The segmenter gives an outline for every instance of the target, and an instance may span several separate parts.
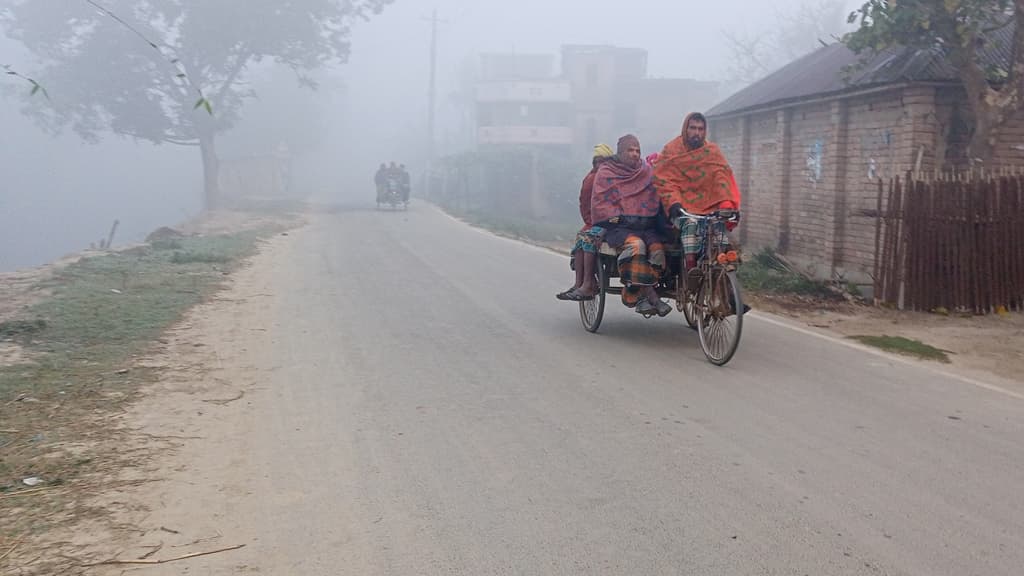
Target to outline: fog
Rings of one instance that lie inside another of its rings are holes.
[[[724,81],[723,96],[738,83],[729,81],[736,62],[725,33],[751,38],[771,34],[780,14],[799,12],[806,0],[722,0],[702,3],[668,0],[640,3],[522,0],[514,2],[440,0],[433,3],[397,0],[377,16],[353,26],[350,62],[311,73],[320,86],[315,92],[300,87],[292,71],[265,62],[249,67],[241,76],[257,97],[245,103],[235,128],[218,136],[218,153],[225,158],[270,154],[283,145],[293,157],[289,195],[327,202],[372,202],[372,176],[379,163],[392,160],[408,164],[415,174],[424,167],[432,9],[438,12],[437,121],[435,137],[438,155],[465,149],[469,127],[460,122],[465,101],[465,78],[481,52],[558,53],[564,44],[596,44],[647,49],[649,76]],[[203,206],[203,172],[198,148],[149,143],[104,133],[99,143],[87,143],[69,131],[54,139],[21,112],[26,107],[49,105],[40,95],[28,97],[29,86],[16,77],[0,77],[0,248],[0,272],[41,264],[98,242],[116,218],[122,223],[115,243],[138,242],[156,227],[174,224],[199,213]],[[17,42],[0,35],[0,61],[31,77],[39,62]],[[61,94],[51,89],[49,93],[53,107],[65,105]],[[100,62],[95,62],[95,74],[113,74]],[[15,5],[13,0],[0,0],[0,11]],[[123,50],[146,51],[142,41]],[[644,143],[649,152],[659,148],[664,142]]]

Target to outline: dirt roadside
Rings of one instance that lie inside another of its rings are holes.
[[[1020,383],[1024,378],[1024,314],[1014,313],[1003,315],[976,316],[970,315],[945,315],[899,311],[841,302],[824,302],[820,300],[778,296],[751,295],[750,300],[756,310],[781,316],[812,329],[844,338],[864,336],[884,336],[903,337],[948,352],[949,365],[935,365],[964,375],[984,380],[992,376]]]
[[[175,337],[209,306],[224,305],[223,294],[231,292],[247,272],[264,268],[236,258],[258,245],[260,254],[303,224],[302,216],[253,213],[217,213],[178,226],[167,250],[132,245],[108,252],[91,251],[69,256],[46,266],[0,275],[0,328],[7,331],[40,313],[41,305],[49,322],[42,330],[43,340],[26,342],[19,334],[0,334],[0,446],[0,574],[95,574],[98,569],[83,566],[110,554],[110,542],[132,542],[133,529],[119,520],[126,509],[136,509],[122,500],[122,491],[163,480],[151,474],[150,463],[160,461],[190,435],[183,432],[153,433],[152,418],[165,417],[178,426],[185,419],[177,409],[188,402],[173,394],[148,393],[147,384],[188,381],[190,388],[185,395],[209,415],[240,402],[244,395],[208,396],[193,388],[209,383],[205,370],[218,364],[189,334],[179,342]],[[223,342],[241,342],[244,335],[235,333],[211,339],[210,351]],[[139,414],[133,411],[151,397],[168,402]],[[122,343],[99,334],[112,329],[126,336],[124,352],[117,352]],[[229,304],[223,326],[239,325]],[[199,303],[162,335],[163,328],[194,304]]]

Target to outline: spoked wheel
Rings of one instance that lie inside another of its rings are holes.
[[[737,350],[742,331],[743,313],[743,305],[739,284],[734,272],[727,272],[723,270],[714,270],[711,282],[705,282],[695,305],[696,316],[699,338],[702,350],[710,362],[718,366],[722,366],[729,362]]]
[[[688,293],[684,297],[685,299],[682,310],[686,321],[690,328],[696,330],[698,326],[696,308],[696,297]]]
[[[593,300],[585,301],[580,301],[580,318],[585,329],[589,332],[596,333],[598,330],[602,321],[604,312],[608,285],[608,275],[604,265],[599,256],[598,260],[597,271],[598,293]],[[583,264],[580,262],[576,262],[577,267]]]

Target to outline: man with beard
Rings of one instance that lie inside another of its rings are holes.
[[[604,241],[617,250],[620,279],[625,287],[622,296],[623,304],[646,316],[656,314],[666,317],[673,309],[658,296],[656,287],[665,268],[666,258],[662,239],[659,229],[660,202],[652,180],[652,168],[642,158],[639,139],[632,135],[625,135],[618,142],[616,155],[601,165],[596,173],[591,207],[593,223],[605,230]]]
[[[691,113],[685,118],[681,135],[666,145],[654,168],[654,182],[664,208],[672,221],[681,231],[686,271],[695,268],[703,236],[700,222],[682,216],[682,208],[691,214],[706,215],[721,210],[739,210],[741,197],[733,172],[720,148],[706,139],[708,121],[701,113]],[[736,224],[729,224],[729,230],[733,228]],[[724,232],[720,237],[725,239]]]

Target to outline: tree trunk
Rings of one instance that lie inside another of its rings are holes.
[[[994,168],[993,163],[995,151],[995,143],[1001,114],[989,107],[982,107],[974,112],[975,120],[970,142],[968,147],[969,165],[978,165],[985,168]]]
[[[222,201],[219,184],[219,159],[216,152],[215,137],[213,133],[201,134],[199,140],[203,165],[204,185],[204,201],[206,210],[214,210],[220,207]]]
[[[979,162],[983,166],[995,169],[996,151],[1000,133],[1008,122],[1021,112],[1024,92],[1024,0],[1014,0],[1014,10],[1015,30],[1010,52],[1009,68],[1007,81],[1000,87],[990,85],[986,72],[977,58],[978,37],[967,37],[960,49],[955,49],[951,55],[952,62],[960,71],[974,118],[974,126],[968,148],[968,159],[971,166]]]

